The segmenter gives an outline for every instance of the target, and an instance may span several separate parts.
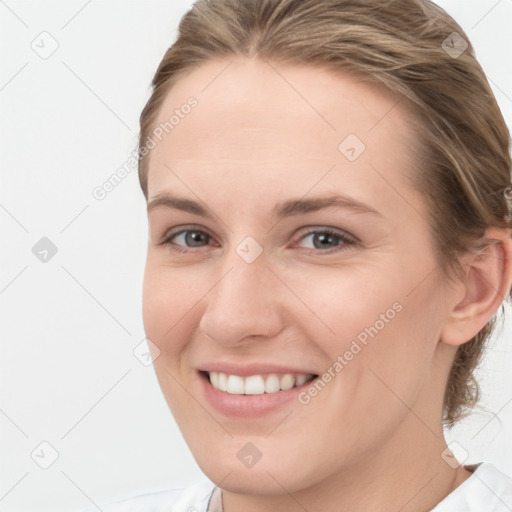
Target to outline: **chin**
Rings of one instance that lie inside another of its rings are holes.
[[[246,467],[236,457],[230,457],[232,450],[222,453],[222,449],[217,453],[209,453],[205,457],[205,452],[201,452],[201,456],[197,457],[196,461],[207,478],[226,491],[238,494],[263,495],[281,495],[287,492],[299,492],[321,480],[323,471],[320,467],[318,472],[313,471],[313,465],[301,463],[293,457],[289,460],[284,458],[284,454],[273,452],[274,456],[267,457],[263,455],[261,459],[250,468]],[[232,442],[238,446],[238,442]]]
[[[205,475],[213,482],[226,491],[238,494],[261,495],[279,495],[285,493],[284,488],[289,492],[295,492],[304,488],[294,479],[290,480],[290,470],[286,471],[278,470],[274,469],[270,471],[263,467],[256,470],[256,468],[247,469],[243,468],[228,468],[227,465],[215,466],[209,464],[200,466]]]

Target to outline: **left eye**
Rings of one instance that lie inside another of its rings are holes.
[[[309,237],[313,243],[313,249],[331,249],[340,246],[347,246],[355,244],[355,240],[347,235],[330,230],[322,229],[324,230],[317,230],[311,231],[302,236],[300,240],[305,240]],[[327,253],[332,251],[323,251]],[[340,248],[339,250],[344,250]]]
[[[299,240],[302,241],[309,239],[313,244],[313,248],[305,248],[308,250],[318,250],[325,253],[327,252],[340,251],[345,249],[349,246],[356,244],[357,242],[353,237],[347,234],[327,229],[316,229],[308,232],[302,235]],[[211,237],[209,234],[199,229],[187,229],[178,232],[169,234],[162,242],[162,245],[167,245],[173,252],[191,252],[191,249],[201,247],[209,244]]]

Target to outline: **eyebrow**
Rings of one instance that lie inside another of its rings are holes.
[[[275,205],[272,211],[273,218],[280,219],[292,216],[304,214],[317,211],[331,207],[337,207],[346,209],[358,213],[372,214],[383,217],[382,214],[370,206],[353,198],[342,195],[331,195],[331,196],[311,198],[307,199],[293,199],[280,202]],[[163,207],[179,210],[207,218],[212,220],[215,216],[205,207],[199,202],[186,198],[175,196],[168,193],[163,193],[154,197],[148,204],[147,209],[148,213],[156,208]]]

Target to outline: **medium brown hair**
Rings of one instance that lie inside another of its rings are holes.
[[[416,152],[418,169],[410,175],[413,183],[425,198],[429,209],[429,222],[440,269],[447,280],[462,275],[458,257],[467,252],[480,250],[492,241],[482,238],[487,227],[508,228],[512,226],[507,200],[511,166],[509,132],[483,71],[475,57],[472,45],[463,30],[446,12],[428,0],[200,0],[181,18],[177,40],[166,52],[153,78],[151,95],[140,116],[139,153],[139,180],[147,201],[148,150],[141,151],[152,130],[162,104],[171,87],[181,77],[207,61],[232,57],[257,57],[274,62],[320,65],[329,69],[356,73],[367,81],[401,95],[414,113],[414,123],[421,145]],[[496,313],[482,330],[472,339],[460,346],[453,361],[444,397],[443,421],[449,427],[469,413],[479,399],[479,388],[473,374],[497,319]]]

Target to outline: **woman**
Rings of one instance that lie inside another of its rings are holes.
[[[473,373],[502,302],[509,297],[512,280],[511,221],[507,202],[510,180],[509,134],[494,97],[465,33],[445,12],[427,0],[212,0],[197,2],[180,23],[178,40],[167,51],[154,77],[152,95],[141,115],[139,178],[148,205],[149,241],[143,296],[144,325],[161,388],[190,449],[209,480],[176,495],[172,491],[136,498],[105,510],[242,511],[495,511],[512,510],[512,480],[486,461],[469,467],[454,457],[442,433],[469,412],[479,396]]]

